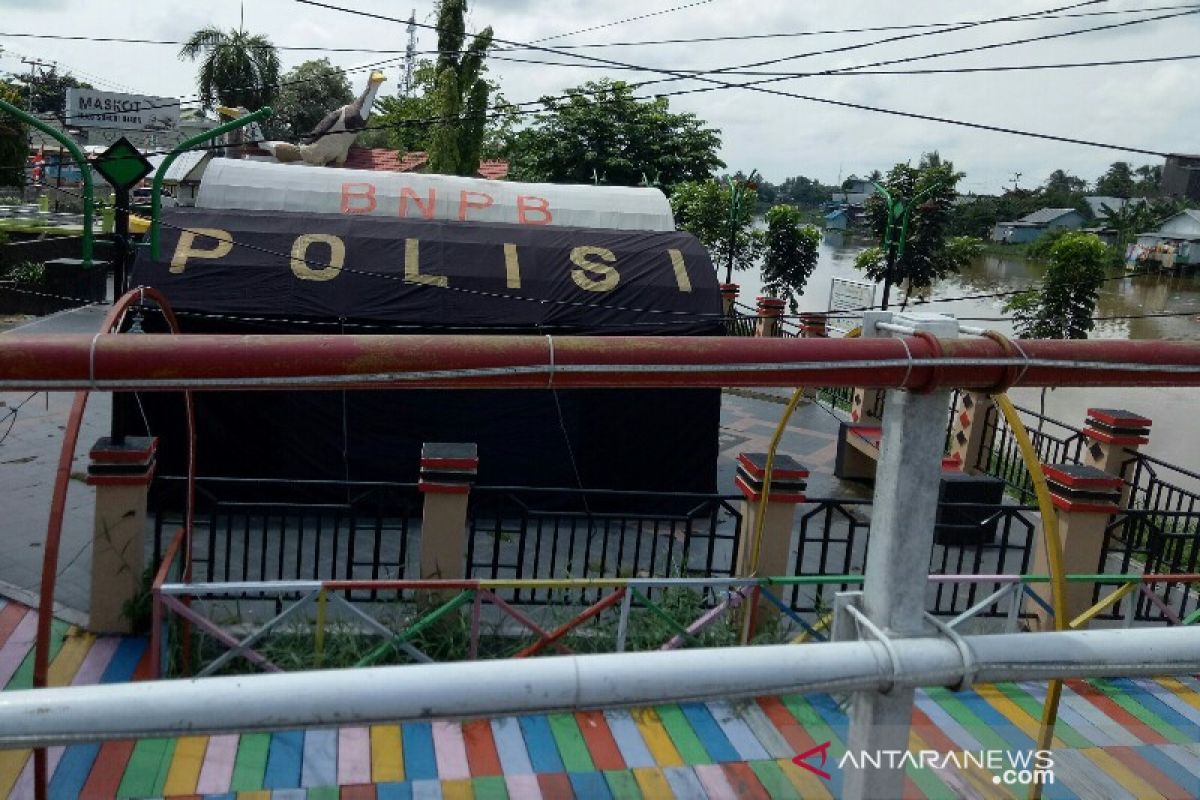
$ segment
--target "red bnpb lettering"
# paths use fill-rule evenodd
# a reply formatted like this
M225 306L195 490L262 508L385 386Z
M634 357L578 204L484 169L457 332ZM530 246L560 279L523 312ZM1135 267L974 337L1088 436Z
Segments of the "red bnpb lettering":
M462 191L460 195L460 202L458 216L459 221L466 221L467 212L467 208L485 209L493 205L494 199L486 193L466 191ZM470 198L481 198L477 200L473 200Z
M408 218L408 203L410 199L425 219L430 220L434 219L436 196L436 188L429 187L426 203L419 197L414 190L408 187L403 187L400 192L399 207L399 217Z
M519 224L540 225L548 225L552 223L553 219L548 200L540 197L520 195L517 199L518 220ZM532 219L530 215L539 215Z
M343 183L341 190L341 214L368 214L374 211L377 205L375 196L376 190L374 185L369 183Z

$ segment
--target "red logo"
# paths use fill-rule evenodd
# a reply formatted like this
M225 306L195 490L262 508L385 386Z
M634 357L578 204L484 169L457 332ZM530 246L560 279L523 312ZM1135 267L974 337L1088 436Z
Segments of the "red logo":
M792 760L796 765L808 770L826 780L831 780L831 774L812 764L808 763L807 759L811 756L820 755L820 767L824 767L827 761L827 752L831 744L830 740L816 746L796 756Z

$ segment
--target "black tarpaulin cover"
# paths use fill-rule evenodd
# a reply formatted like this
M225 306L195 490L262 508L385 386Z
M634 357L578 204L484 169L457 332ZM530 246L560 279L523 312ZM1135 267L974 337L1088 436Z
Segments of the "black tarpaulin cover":
M140 252L130 281L162 290L178 313L184 332L376 333L433 332L688 335L719 335L721 306L715 271L703 247L689 234L446 222L272 212L171 209L164 213L159 261ZM423 442L476 442L480 458L479 483L486 485L709 492L715 489L720 396L717 390L606 390L557 392L507 391L226 392L198 394L199 474L209 476L415 482ZM182 413L174 396L143 396L152 427L179 436ZM182 475L181 450L164 442L162 471Z

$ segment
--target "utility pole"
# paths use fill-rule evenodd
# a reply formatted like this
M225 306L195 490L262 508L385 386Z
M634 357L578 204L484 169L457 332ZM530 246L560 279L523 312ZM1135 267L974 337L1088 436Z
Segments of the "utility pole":
M28 86L28 104L30 113L34 113L33 104L33 86L36 79L36 68L57 67L53 62L45 62L35 59L22 58L21 63L30 65L30 80Z
M1013 177L1014 185L1014 191L1019 190L1019 181L1023 174L1023 173L1019 172L1015 172Z
M415 67L416 45L416 36L417 32L415 14L415 9L413 9L407 24L408 39L406 50L404 72L404 93L405 97L411 97L413 76Z

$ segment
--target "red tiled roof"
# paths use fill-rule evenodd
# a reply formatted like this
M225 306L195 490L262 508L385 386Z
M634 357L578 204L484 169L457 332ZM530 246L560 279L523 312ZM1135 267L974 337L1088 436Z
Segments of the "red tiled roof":
M385 148L372 148L350 147L344 168L377 171L413 172L422 170L428 163L428 153L421 151L415 151L402 154L398 151ZM480 163L478 173L480 177L497 180L507 177L509 166L506 160L485 160Z

